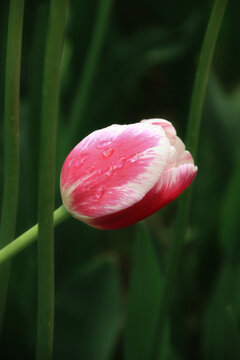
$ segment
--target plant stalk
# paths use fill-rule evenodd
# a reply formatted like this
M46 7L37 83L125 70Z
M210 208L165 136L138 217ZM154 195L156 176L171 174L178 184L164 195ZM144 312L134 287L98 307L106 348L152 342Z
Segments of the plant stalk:
M38 234L38 224L36 224L18 237L10 243L0 250L0 265L6 262L13 257L19 253L32 243L37 240ZM70 215L65 209L63 205L54 211L54 226L56 226L65 220L70 217Z

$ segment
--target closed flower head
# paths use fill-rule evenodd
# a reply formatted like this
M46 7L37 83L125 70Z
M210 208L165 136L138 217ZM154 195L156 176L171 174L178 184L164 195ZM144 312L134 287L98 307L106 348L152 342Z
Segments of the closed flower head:
M190 153L185 150L185 146L176 133L175 129L171 123L162 119L149 119L135 124L125 125L112 125L106 128L95 131L82 140L70 153L65 160L61 174L61 193L64 206L74 217L94 227L101 229L115 229L130 225L147 217L157 211L175 198L189 186L195 177L197 168Z

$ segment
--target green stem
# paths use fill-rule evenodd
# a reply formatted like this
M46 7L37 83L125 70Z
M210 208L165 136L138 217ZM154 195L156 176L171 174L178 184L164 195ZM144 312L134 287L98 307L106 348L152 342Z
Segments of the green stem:
M196 156L200 129L203 107L210 68L215 47L220 27L223 17L225 9L227 4L227 0L215 0L203 43L201 51L193 89L189 114L186 141L186 147L192 154L195 159ZM153 345L152 359L155 360L159 358L159 352L161 341L165 327L166 322L166 318L171 300L173 286L176 280L178 267L180 262L181 250L185 238L189 217L191 200L192 188L191 188L183 194L179 202L178 210L168 262L165 280L160 301L160 306L158 318L157 327L154 338Z
M5 94L5 132L4 137L5 141L4 148L5 155L4 162L4 187L2 211L0 235L0 249L5 246L13 240L15 230L18 202L19 180L19 98L20 76L21 57L22 37L22 32L24 8L24 0L17 1L13 0L10 3L9 12L8 35L7 44L6 67ZM10 268L10 261L1 266L0 271L0 332L1 332L7 295L7 291Z
M112 0L99 0L99 9L95 27L94 28L92 39L86 59L82 74L82 78L80 82L78 87L70 116L71 121L70 122L67 138L72 140L77 132L80 124L84 116L86 108L88 105L88 99L92 84L96 73L99 57L102 47L107 27L109 14L111 8Z
M16 255L23 250L32 243L37 240L38 234L38 224L36 224L28 230L6 246L2 249L0 251L0 265L4 263ZM54 213L54 226L56 226L71 216L70 215L65 209L64 206L60 206Z
M39 226L38 233L38 314L37 337L37 347L36 358L39 360L52 358L54 319L54 224L53 220L54 202L55 169L56 155L56 138L59 98L60 70L65 22L67 0L51 0L49 18L44 65L41 122L40 153L39 172L39 186L38 209Z

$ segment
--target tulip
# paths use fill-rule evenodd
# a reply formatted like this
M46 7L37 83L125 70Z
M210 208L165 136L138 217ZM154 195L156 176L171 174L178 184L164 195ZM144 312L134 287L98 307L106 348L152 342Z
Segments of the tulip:
M151 119L128 125L112 125L103 129L95 131L82 140L70 153L65 160L61 173L60 184L63 203L68 212L74 217L96 228L103 229L115 229L127 226L142 220L160 209L174 199L188 187L196 176L197 168L190 153L185 150L185 145L176 134L176 130L170 122L162 119Z

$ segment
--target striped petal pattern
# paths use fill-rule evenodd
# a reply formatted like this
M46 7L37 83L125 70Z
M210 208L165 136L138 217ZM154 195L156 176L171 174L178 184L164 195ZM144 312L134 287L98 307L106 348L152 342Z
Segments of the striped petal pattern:
M67 210L76 218L94 227L102 229L115 229L130 225L145 218L160 209L175 198L191 184L197 172L197 168L194 164L191 154L186 150L182 141L177 137L175 129L170 122L162 119L143 120L139 123L127 125L113 125L103 129L95 131L82 140L70 153L64 163L61 174L60 185L63 203Z

